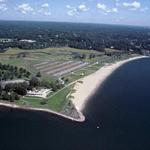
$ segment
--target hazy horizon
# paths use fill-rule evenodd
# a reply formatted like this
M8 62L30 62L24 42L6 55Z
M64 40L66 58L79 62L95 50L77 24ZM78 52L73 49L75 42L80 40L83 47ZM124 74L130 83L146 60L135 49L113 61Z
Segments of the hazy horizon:
M1 20L0 18L0 22L4 22L2 21L6 22L10 22L8 21L13 22L37 22L41 23L39 22L44 23L61 23L76 24L89 24L93 25L91 24L96 25L108 25L112 26L110 25L115 26L124 26L139 27L145 27L149 28L150 26L149 24L149 26L147 25L143 26L145 25L136 25L124 24L120 24L106 23L100 23L86 22L76 22L62 21L47 21L33 20Z
M12 0L14 1L6 0L0 0L0 20L21 21L33 21L60 22L83 23L89 23L104 24L123 25L146 26L150 26L150 1L148 0L113 0L109 1L103 0L83 0L85 1L79 0L74 1L72 0L60 0L62 1L57 0L53 1L47 0L36 0L38 1L32 0Z

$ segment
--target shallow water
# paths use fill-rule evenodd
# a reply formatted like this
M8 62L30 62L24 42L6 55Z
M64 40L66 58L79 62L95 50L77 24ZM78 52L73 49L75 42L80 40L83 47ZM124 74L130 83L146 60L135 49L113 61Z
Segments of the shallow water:
M49 149L56 150L85 150L83 149L90 150L145 150L150 149L150 141L149 143L150 135L150 59L144 58L139 60L135 60L124 65L115 71L103 84L103 86L98 89L96 93L89 101L83 111L87 119L85 123L76 123L53 115L49 115L46 113L30 112L19 110L4 111L0 111L0 150L31 150L51 150Z

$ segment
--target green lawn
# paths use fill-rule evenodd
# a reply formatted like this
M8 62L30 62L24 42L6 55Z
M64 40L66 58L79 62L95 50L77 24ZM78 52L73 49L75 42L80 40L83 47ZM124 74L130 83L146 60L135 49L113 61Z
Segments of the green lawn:
M61 91L56 94L56 95L49 99L48 100L47 104L48 108L52 109L52 110L60 112L67 101L65 100L67 100L66 96L70 93L73 87L74 86L70 86L66 88L65 88Z
M41 98L27 97L23 97L25 98L21 98L18 102L17 100L17 104L18 104L28 105L34 107L39 107L37 108L42 107L41 103L42 99Z
M30 71L30 72L34 74L38 71L33 66L33 64L39 63L43 61L49 60L50 61L59 61L63 62L64 61L73 60L72 56L72 52L77 52L83 54L83 53L87 55L87 58L83 61L87 61L92 63L99 62L99 64L96 64L92 66L87 66L87 67L76 70L73 74L69 74L65 76L65 78L69 79L69 83L80 79L86 76L95 72L95 71L99 69L107 63L114 63L114 62L132 57L128 54L123 54L120 56L107 56L102 53L94 51L95 50L82 50L71 48L64 47L62 48L51 48L35 50L21 50L17 48L9 49L9 50L5 52L0 54L0 62L5 64L9 64L20 67L24 67L25 69ZM40 103L44 100L41 98L27 97L21 98L21 100L20 101L16 101L17 104L21 104L39 108L46 108L59 112L63 109L67 101L66 96L72 91L73 85L66 88L65 88L52 97L51 98L51 94L48 96L46 104L41 105L43 104ZM57 79L51 76L47 76L47 75L43 73L41 78L48 82L52 81L56 81ZM15 57L21 52L26 52L28 53L26 57L27 58L19 58ZM88 55L92 53L93 53L97 56L96 57L92 59L88 59ZM109 51L112 49L108 49Z
M69 83L70 83L84 77L88 75L93 73L100 68L100 66L96 67L97 66L91 66L93 67L89 67L81 69L76 71L72 74L70 74L64 77L66 78L64 79L68 78L69 79Z
M42 98L28 97L21 98L21 100L15 102L18 104L25 105L26 105L38 108L47 108L55 111L60 112L67 101L65 100L67 100L66 97L71 91L73 87L74 86L70 86L66 88L65 88L61 91L57 93L57 94L50 98L45 99L47 100L46 104L42 105L41 102L44 101Z
M24 50L17 48L10 48L6 51L4 53L0 53L0 61L1 63L14 65L19 67L23 67L30 71L30 72L35 73L39 71L34 68L36 67L33 67L33 64L37 64L44 61L58 61L63 62L73 60L72 55L73 51L74 52L82 54L86 54L87 56L85 60L84 58L84 61L89 62L93 62L97 61L98 57L97 56L102 54L103 53L92 50L83 50L72 48L67 47L64 47L60 48L51 48L32 50ZM90 59L88 58L89 54L95 54L96 56L96 58ZM19 59L17 54L24 53L26 54L26 57L19 56L20 57Z

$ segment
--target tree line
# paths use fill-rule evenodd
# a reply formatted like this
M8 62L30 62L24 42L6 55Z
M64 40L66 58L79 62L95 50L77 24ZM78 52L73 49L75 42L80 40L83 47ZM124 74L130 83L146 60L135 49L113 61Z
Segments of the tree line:
M82 24L64 23L32 22L15 22L0 21L0 37L12 39L12 41L3 43L4 42L0 42L0 49L4 49L10 47L17 47L23 49L38 49L52 47L60 47L65 46L82 49L89 49L89 50L93 49L99 51L104 51L104 49L112 47L115 49L126 51L133 50L139 52L141 49L148 50L150 49L150 29L142 27L120 26L109 25L91 24ZM22 42L21 39L29 39L37 42Z

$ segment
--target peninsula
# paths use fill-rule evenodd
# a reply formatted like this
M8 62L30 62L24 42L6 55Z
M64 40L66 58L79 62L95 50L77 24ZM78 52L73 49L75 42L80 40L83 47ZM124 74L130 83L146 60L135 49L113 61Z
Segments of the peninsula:
M96 90L111 73L120 66L125 63L129 61L143 57L137 54L131 53L126 52L126 53L115 50L110 49L106 49L103 53L101 52L85 50L81 50L69 48L53 48L37 50L30 50L30 52L26 50L16 49L11 48L6 51L0 54L1 70L1 100L0 105L8 107L14 109L20 109L45 112L54 114L74 121L83 122L85 118L82 111L88 99L93 95ZM61 52L61 58L57 56L60 54Z

